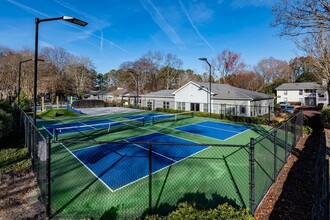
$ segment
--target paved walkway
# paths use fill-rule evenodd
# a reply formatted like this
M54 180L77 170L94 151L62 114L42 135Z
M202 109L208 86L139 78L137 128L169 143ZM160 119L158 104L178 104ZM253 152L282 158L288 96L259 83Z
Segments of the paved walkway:
M78 108L76 109L81 111L88 116L104 115L107 114L117 114L124 113L137 112L142 111L144 110L128 108L120 107L101 107L97 108Z

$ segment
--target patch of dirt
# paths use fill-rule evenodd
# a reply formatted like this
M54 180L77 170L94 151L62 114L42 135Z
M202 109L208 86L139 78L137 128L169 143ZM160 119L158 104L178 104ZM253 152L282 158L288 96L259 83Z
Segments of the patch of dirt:
M285 164L279 175L255 213L255 218L260 220L273 219L297 219L301 220L306 219L311 219L313 195L313 189L315 172L314 168L315 166L316 156L321 139L322 126L319 119L319 112L314 110L304 110L304 115L309 126L313 128L313 132L311 135L301 138L296 147L290 155L287 164Z
M14 173L8 173L0 175L0 220L18 220L25 219L23 220L41 219L45 219L45 210L41 203L39 202L38 197L40 193L37 184L36 178L32 171L28 170Z

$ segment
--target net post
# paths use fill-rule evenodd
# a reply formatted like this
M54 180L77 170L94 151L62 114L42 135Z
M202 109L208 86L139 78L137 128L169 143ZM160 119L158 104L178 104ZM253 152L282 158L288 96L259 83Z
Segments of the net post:
M254 154L255 140L254 138L250 138L249 151L250 151L249 153L250 159L249 157L250 173L249 183L250 189L249 193L250 199L250 209L251 213L254 213L255 205L255 180L254 163Z
M274 140L273 138L274 142L274 172L273 170L274 174L273 172L274 177L273 181L274 183L277 175L277 130L275 130L274 133Z
M108 134L110 132L111 128L111 121L108 126Z
M49 134L46 139L47 143L47 147L46 162L46 191L47 189L46 198L46 219L50 219L51 215L51 138Z
M56 128L54 128L53 131L53 141L57 141L58 139L58 132Z
M149 215L153 214L152 213L152 145L150 142L148 147L149 149Z

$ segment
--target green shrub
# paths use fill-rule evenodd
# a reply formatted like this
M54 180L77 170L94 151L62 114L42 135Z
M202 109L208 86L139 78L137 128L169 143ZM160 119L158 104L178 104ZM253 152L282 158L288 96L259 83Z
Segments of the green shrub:
M0 109L0 139L1 139L9 135L12 130L13 126L13 117L11 113L9 113L2 109Z
M28 97L26 93L23 92L25 91L21 91L20 94L20 104L19 106L22 110L27 111L31 108L28 107L30 107L29 105L29 101ZM15 104L18 105L18 98L15 99Z
M321 112L321 122L323 123L324 127L329 128L330 128L330 108L324 108Z
M7 113L11 113L9 114L13 113L13 108L8 102L4 101L0 101L0 109L1 109Z
M248 209L242 209L240 210L235 208L227 203L220 205L216 208L207 210L203 209L199 209L195 204L190 204L186 202L178 204L178 208L165 217L153 216L149 216L145 219L152 220L194 220L196 219L201 220L207 219L230 220L251 220L255 218L249 213Z
M39 117L43 119L52 119L62 117L78 117L82 115L83 114L76 113L75 111L67 109L50 109L40 114Z
M313 131L313 129L311 127L307 126L303 126L303 134L305 134L310 135Z

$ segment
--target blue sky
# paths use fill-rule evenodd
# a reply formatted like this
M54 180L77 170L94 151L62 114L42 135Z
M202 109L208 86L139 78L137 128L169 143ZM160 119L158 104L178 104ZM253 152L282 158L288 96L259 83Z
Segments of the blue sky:
M44 46L61 47L75 55L89 56L98 72L105 73L111 69L117 69L121 63L136 60L149 51L160 51L177 55L183 62L183 69L191 69L198 73L205 72L205 63L197 59L204 56L210 60L226 48L241 53L243 59L247 65L252 66L262 59L272 56L279 59L288 61L298 55L294 45L290 40L276 36L277 30L269 26L272 18L271 9L274 0L157 0L127 0L123 1L113 0L98 1L76 0L1 0L0 13L0 45L19 50L26 48L34 49L35 24L33 20L37 17L41 19L66 15L78 18L89 23L86 27L79 27L64 21L54 21L41 23L39 27L39 48Z

